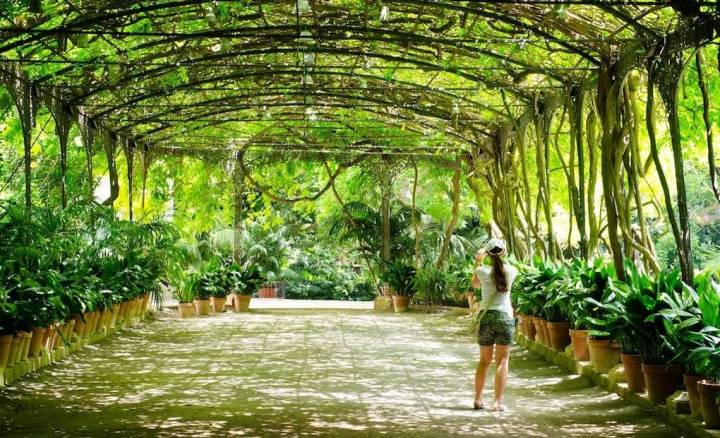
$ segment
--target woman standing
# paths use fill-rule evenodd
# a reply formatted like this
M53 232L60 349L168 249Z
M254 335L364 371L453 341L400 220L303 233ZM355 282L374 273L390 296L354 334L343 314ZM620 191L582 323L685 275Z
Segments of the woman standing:
M484 248L479 251L475 260L476 267L472 281L473 287L482 289L482 299L479 306L478 342L480 346L480 359L477 366L475 377L475 390L474 409L484 409L482 394L485 384L488 370L493 360L494 355L496 367L495 376L495 400L493 406L493 411L504 411L503 396L508 373L509 354L514 332L514 317L510 297L510 290L518 271L514 267L505 264L503 260L507 253L505 242L499 239L491 239ZM487 256L491 259L491 265L482 265Z

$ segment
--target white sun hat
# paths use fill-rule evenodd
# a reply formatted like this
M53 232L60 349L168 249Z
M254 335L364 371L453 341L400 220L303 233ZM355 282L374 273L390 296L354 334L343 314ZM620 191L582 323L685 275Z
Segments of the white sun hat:
M502 254L506 252L506 245L504 240L496 238L491 238L485 246L485 248L488 254Z

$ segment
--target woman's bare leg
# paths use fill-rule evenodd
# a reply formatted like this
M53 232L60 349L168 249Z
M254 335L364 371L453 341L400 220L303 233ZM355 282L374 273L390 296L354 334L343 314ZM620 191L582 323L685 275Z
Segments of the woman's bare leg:
M482 403L482 392L484 388L488 369L492 363L493 355L493 346L480 346L480 359L477 366L475 376L475 401Z
M510 345L495 345L495 360L496 364L495 381L495 409L501 408L506 383L509 370L509 365Z

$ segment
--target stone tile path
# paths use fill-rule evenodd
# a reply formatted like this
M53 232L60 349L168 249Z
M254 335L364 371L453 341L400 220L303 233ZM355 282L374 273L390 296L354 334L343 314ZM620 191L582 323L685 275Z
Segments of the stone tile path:
M465 335L466 319L447 315L381 314L360 310L295 310L257 310L247 314L231 314L183 320L164 314L159 321L134 328L73 355L63 362L0 390L0 436L335 436L344 437L405 436L524 436L533 437L620 436L679 437L682 433L659 422L650 414L592 386L583 377L571 376L518 348L513 350L507 402L510 410L503 413L471 410L473 371L478 348Z

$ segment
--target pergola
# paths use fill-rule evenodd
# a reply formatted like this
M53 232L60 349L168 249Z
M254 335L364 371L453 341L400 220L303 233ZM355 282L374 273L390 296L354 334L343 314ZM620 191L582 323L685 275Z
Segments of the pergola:
M68 135L72 124L78 123L89 158L100 144L107 155L113 200L120 193L114 155L120 146L133 164L133 154L211 156L237 161L236 179L256 184L242 162L248 150L269 160L307 159L325 162L330 180L320 194L329 189L336 174L370 156L425 160L455 169L455 187L464 164L499 193L493 201L495 220L512 242L518 214L506 210L519 209L524 230L543 240L532 223L530 194L522 192L521 176L511 169L515 154L525 155L525 132L533 126L537 149L545 148L554 116L566 111L578 166L584 170L585 112L595 112L602 131L602 174L610 242L617 262L622 263L621 239L627 239L621 202L615 198L614 176L623 173L622 138L626 133L622 94L633 71L646 71L665 104L672 138L678 184L683 183L681 140L677 123L677 85L686 61L686 51L711 43L720 28L717 2L693 0L592 1L588 0L408 0L358 1L88 0L10 1L0 16L0 67L2 82L14 97L22 124L25 146L26 203L31 205L31 136L38 108L45 105L53 114L61 147L61 168L65 175ZM686 208L679 194L677 213L668 205L686 279L692 275ZM584 171L571 179L582 253L588 253L588 240ZM544 248L549 254L559 250L551 236ZM550 190L540 177L540 198ZM648 87L648 109L653 103L653 86ZM128 165L128 181L133 181L134 165ZM328 158L337 162L336 171L327 166ZM547 226L553 224L545 205Z

